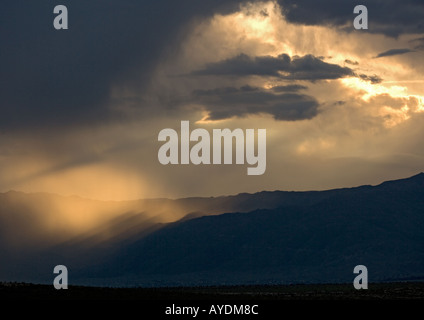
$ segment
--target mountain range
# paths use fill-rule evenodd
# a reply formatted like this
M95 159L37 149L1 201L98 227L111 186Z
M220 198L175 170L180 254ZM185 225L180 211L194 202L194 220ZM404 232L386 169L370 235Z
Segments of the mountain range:
M355 265L365 265L368 269L370 282L424 279L424 173L409 178L385 182L379 185L321 191L298 192L272 191L209 198L155 199L115 202L99 201L41 193L29 194L13 191L0 194L0 281L20 281L42 283L51 283L54 277L53 270L55 265L62 264L68 267L70 283L106 286L171 286L252 284L353 282Z

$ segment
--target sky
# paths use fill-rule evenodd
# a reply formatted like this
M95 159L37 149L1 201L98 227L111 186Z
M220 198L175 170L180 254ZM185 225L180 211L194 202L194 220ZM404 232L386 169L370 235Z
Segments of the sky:
M0 191L47 192L105 200L120 200L161 197L215 196L267 190L318 190L380 183L386 180L408 177L424 170L424 1L361 1L235 1L231 0L93 1L7 0L1 3L0 19ZM179 132L182 120L190 121L190 129L266 129L266 172L262 175L246 175L246 165L162 165L158 160L158 151L163 142L158 141L158 133L165 128L172 128ZM68 7L68 30L55 30L53 8L60 4ZM353 7L363 3L368 9L368 29L355 30Z

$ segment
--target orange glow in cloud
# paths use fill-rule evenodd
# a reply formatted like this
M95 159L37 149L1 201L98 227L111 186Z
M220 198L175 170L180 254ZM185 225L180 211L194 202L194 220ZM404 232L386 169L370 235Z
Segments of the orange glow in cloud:
M408 88L403 86L387 86L384 84L370 84L370 83L357 78L348 78L340 80L345 86L362 94L361 98L368 103L371 98L381 95L387 95L393 98L400 98L409 101L412 97L416 102L416 106L412 107L408 106L406 101L404 106L400 108L395 108L385 105L378 106L378 111L377 115L384 118L385 126L389 128L393 127L409 119L411 112L424 112L424 97L419 95L408 95Z

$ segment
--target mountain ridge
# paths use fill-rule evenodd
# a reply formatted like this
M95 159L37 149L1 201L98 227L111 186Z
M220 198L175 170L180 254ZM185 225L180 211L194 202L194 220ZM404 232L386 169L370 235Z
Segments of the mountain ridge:
M265 190L254 192L242 192L235 194L222 195L214 196L205 196L183 197L173 198L163 197L141 198L130 199L122 200L103 200L86 197L75 194L67 195L51 192L28 192L16 190L12 189L4 192L0 192L0 195L12 194L33 195L38 195L57 196L65 198L73 198L91 201L106 202L110 202L114 203L119 202L133 202L151 200L158 200L156 201L167 200L173 201L187 199L193 200L196 199L215 199L219 198L228 197L247 196L256 194L281 192L286 193L295 193L320 192L353 189L364 187L376 187L385 184L398 181L398 182L403 181L413 180L417 178L421 178L424 179L424 172L421 172L405 178L386 180L376 184L365 184L356 186L348 187L343 187L326 189L318 190L301 190L303 191L296 190Z
M421 278L424 274L424 213L424 174L408 179L396 180L371 187L356 188L348 193L338 193L315 204L300 206L284 206L273 209L258 209L245 213L235 212L212 216L204 216L190 220L174 223L134 243L118 256L121 268L113 270L115 262L96 270L95 274L109 277L119 277L126 273L136 275L133 281L140 284L161 283L165 285L182 283L192 285L204 284L215 285L266 283L290 283L351 282L353 266L360 264L369 265L374 281L384 281L388 279Z
M234 196L202 198L195 197L164 201L133 201L129 203L99 202L77 198L15 194L7 196L0 194L0 250L3 262L0 266L0 280L29 281L41 282L50 281L53 265L64 264L71 268L73 280L84 284L129 286L222 284L287 283L351 281L354 264L369 264L374 280L416 278L424 275L424 216L424 173L404 179L387 181L375 186L370 185L321 191L267 191L251 194L244 193ZM66 230L73 226L77 232L81 223L83 228L86 223L94 223L92 227L73 234ZM106 218L98 225L92 216ZM169 219L164 219L163 214L169 214ZM36 219L47 216L47 221ZM6 201L9 197L19 201ZM17 239L15 231L21 231ZM51 203L45 199L58 200ZM364 252L361 247L370 249Z

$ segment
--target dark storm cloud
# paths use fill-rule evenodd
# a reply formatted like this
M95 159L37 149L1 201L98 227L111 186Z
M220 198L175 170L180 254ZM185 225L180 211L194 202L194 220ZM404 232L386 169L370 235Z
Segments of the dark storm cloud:
M384 52L378 54L375 58L378 58L390 56L399 55L407 53L414 52L413 50L406 48L402 48L404 49L391 49Z
M216 12L227 13L235 11L242 0L135 1L131 0L114 1L94 0L89 1L17 0L3 0L0 13L0 130L60 127L68 125L93 124L111 121L122 116L111 109L110 86L118 85L142 93L149 83L153 71L161 55L180 39L182 27L195 16L211 16ZM293 58L283 56L278 59L262 57L255 58L256 66L242 61L234 73L239 75L246 74L272 75L284 78L309 80L332 79L352 74L350 69L326 63L313 56ZM370 21L370 32L381 32L387 34L400 34L406 32L423 32L423 1L406 1L400 2L375 0L362 3L368 6ZM281 4L288 20L297 23L342 25L354 18L353 7L358 3L354 1L303 1L281 0ZM53 8L59 4L67 5L69 12L69 30L58 31L53 28ZM147 103L137 103L138 107L145 108ZM287 72L287 76L281 75L278 71Z
M250 75L273 76L281 77L279 71L288 70L291 63L291 58L286 54L282 54L277 57L267 56L251 57L245 54L240 54L240 55L221 61L207 64L206 68L202 70L194 71L192 75L223 75L246 76Z
M348 59L347 58L344 62L348 64L354 65L358 65L360 64L356 61L353 61Z
M382 82L383 80L382 78L376 75L371 75L371 76L363 74L360 74L359 77L360 78L366 81L370 81L373 84L377 84Z
M296 92L302 90L307 89L307 87L302 85L293 84L293 85L275 86L270 89L275 92Z
M265 56L251 57L245 54L240 54L238 56L217 62L208 64L204 69L192 72L192 75L245 76L253 75L266 76L274 76L282 79L301 80L308 80L313 81L327 79L336 79L353 75L353 71L347 67L342 67L338 65L325 62L311 55L300 57L295 56L292 60L288 54L282 54L277 57Z
M209 90L197 90L193 92L193 100L197 103L204 105L209 115L208 120L219 120L234 117L243 117L252 114L270 114L277 120L295 121L298 120L310 119L314 117L318 114L318 103L313 97L301 94L293 93L288 93L276 94L272 89L268 90L256 87L246 86L240 88L228 87Z
M310 0L278 0L279 3L287 20L294 23L310 25L326 25L343 27L346 31L379 33L394 37L407 33L424 33L424 1L420 0L406 0L402 1L394 0L366 0L362 1L352 0L326 0L322 1ZM356 15L353 12L354 7L359 4L367 6L368 11L369 29L358 31L353 28L353 21Z
M114 1L92 0L88 1L14 0L7 0L2 2L0 13L0 130L11 129L49 128L55 126L87 124L110 120L117 116L109 110L110 86L118 84L128 88L136 87L140 91L144 88L163 50L177 41L181 26L185 25L193 16L214 14L219 8L220 12L234 11L239 1L210 0L202 1L191 0L187 1ZM59 4L66 5L69 12L69 30L54 30L53 25L53 8Z
M292 79L305 80L337 79L344 77L353 75L353 71L347 67L342 67L336 64L327 63L311 55L307 55L299 58L293 58L291 68L287 71L292 74L286 78Z

